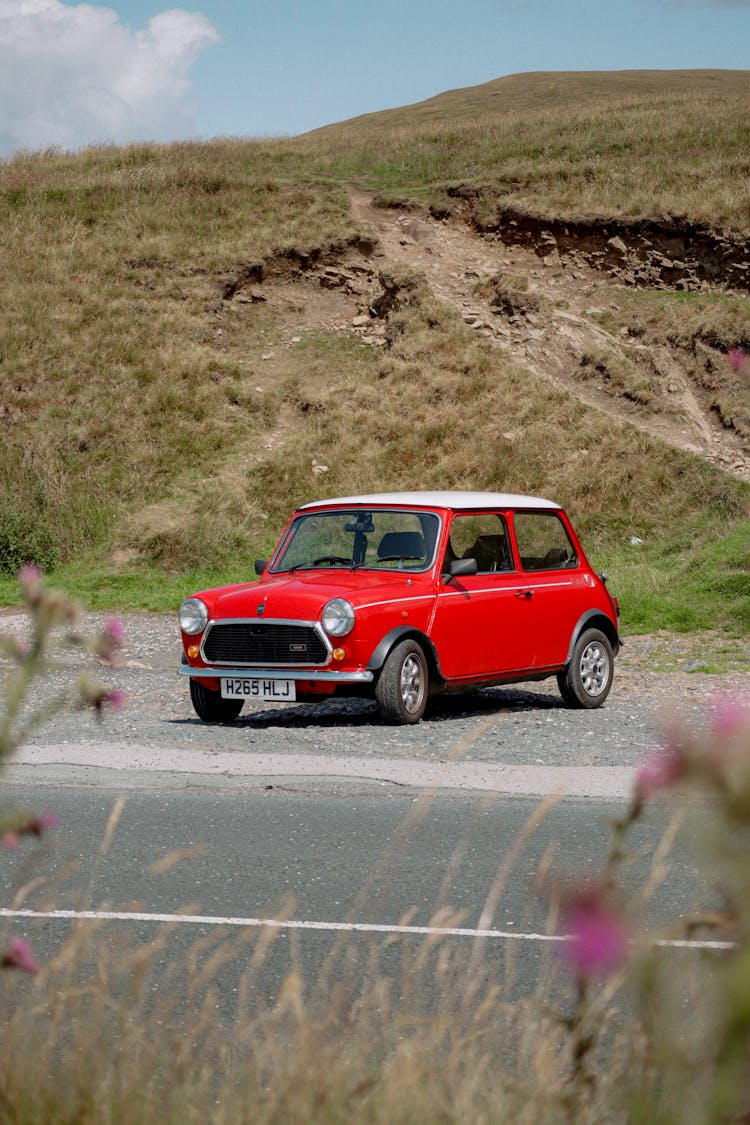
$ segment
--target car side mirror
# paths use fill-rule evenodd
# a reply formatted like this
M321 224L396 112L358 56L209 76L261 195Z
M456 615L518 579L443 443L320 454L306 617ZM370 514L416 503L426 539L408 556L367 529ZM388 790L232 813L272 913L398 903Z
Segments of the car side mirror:
M266 568L268 560L256 559L254 565L256 575L261 576Z
M448 568L448 578L451 578L476 574L478 569L477 560L473 558L465 558L451 561Z

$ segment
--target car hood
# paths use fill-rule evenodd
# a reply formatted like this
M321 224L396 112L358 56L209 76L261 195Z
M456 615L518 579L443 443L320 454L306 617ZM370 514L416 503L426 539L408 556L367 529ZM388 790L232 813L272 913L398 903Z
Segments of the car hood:
M326 602L335 597L343 597L350 601L355 607L397 597L422 596L431 589L429 575L421 574L407 577L403 573L337 570L322 572L300 572L276 577L261 582L218 591L213 599L200 595L208 606L211 618L230 618L257 617L262 606L262 616L270 618L317 620Z

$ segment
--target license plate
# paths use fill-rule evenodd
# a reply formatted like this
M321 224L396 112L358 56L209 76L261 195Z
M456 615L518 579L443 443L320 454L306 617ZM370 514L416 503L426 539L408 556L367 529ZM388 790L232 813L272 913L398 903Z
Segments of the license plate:
M265 701L291 702L296 700L296 685L294 680L221 678L221 697L227 699L250 698Z

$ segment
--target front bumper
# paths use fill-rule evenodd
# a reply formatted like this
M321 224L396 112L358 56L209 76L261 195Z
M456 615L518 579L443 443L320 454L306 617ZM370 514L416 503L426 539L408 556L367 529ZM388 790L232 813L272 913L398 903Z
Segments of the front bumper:
M178 671L180 675L198 679L219 679L226 678L248 680L288 680L327 683L366 684L374 682L374 674L368 670L354 671L338 671L307 669L277 668L269 669L240 667L242 668L218 667L194 668L183 664Z

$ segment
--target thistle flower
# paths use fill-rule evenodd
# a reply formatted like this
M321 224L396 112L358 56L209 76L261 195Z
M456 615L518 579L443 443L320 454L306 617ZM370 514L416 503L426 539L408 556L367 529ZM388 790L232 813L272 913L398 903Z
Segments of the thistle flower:
M720 738L731 738L740 733L743 729L747 729L750 735L750 704L738 695L728 695L720 698L716 701L710 721L710 729L713 736Z
M578 889L563 906L562 919L562 929L565 939L560 948L560 956L579 979L610 974L622 966L628 956L628 934L625 924L615 910L606 904L603 888L597 886Z
M105 701L113 711L121 711L125 706L127 701L127 697L126 693L120 690L113 690L107 693Z
M104 662L110 664L115 664L115 654L124 646L125 632L122 622L115 618L111 618L107 622L104 629L97 637L94 643L93 649L96 655Z
M33 975L38 972L39 967L28 943L20 937L10 938L7 948L0 956L0 968L15 968Z
M40 839L46 830L56 827L58 823L58 819L55 813L45 809L42 813L29 815L14 827L3 835L2 840L3 846L9 850L16 850L22 837L26 835L33 835Z
M748 363L748 357L741 349L733 349L728 354L729 363L735 371L742 372Z
M635 798L637 802L642 803L674 787L684 776L686 769L686 760L684 755L676 745L670 745L657 748L636 772L635 787Z

